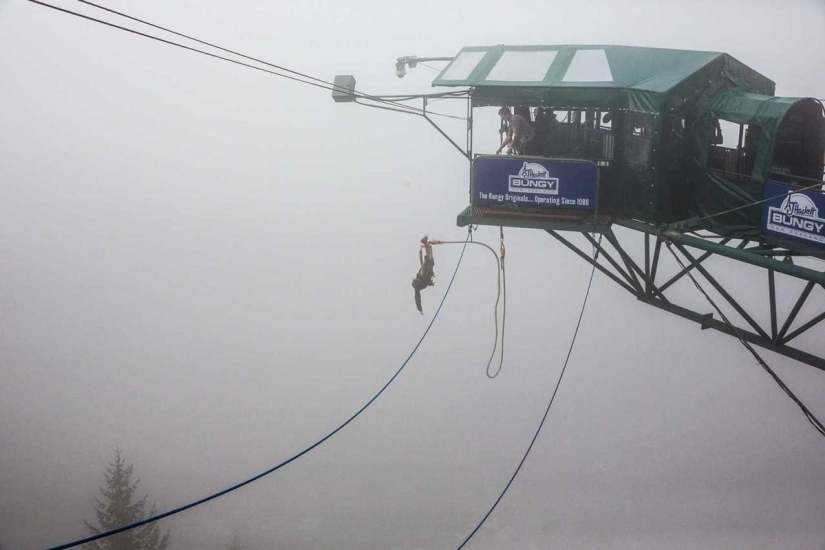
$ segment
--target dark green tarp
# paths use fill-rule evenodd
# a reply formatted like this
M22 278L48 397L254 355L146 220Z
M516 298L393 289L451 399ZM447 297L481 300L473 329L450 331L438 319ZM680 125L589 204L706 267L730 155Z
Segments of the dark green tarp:
M499 46L463 48L433 82L434 86L470 86L473 107L498 106L542 107L554 111L568 111L567 125L550 125L546 130L552 145L554 127L564 126L566 132L556 138L575 140L581 133L580 112L590 113L591 129L601 131L598 120L593 127L593 114L611 113L610 152L600 171L599 209L607 214L659 223L702 218L733 209L732 213L710 219L705 226L724 232L758 229L760 222L761 207L738 208L763 198L765 181L770 178L775 147L787 116L812 120L811 145L796 158L805 160L801 169L816 173L816 155L821 161L825 132L822 128L821 105L799 105L803 101L811 103L811 99L775 98L775 83L726 53L605 45ZM742 149L721 147L713 138L718 119L749 126L751 140ZM709 168L708 155L712 152L718 168L719 155L749 169L747 174L720 173ZM578 159L583 153L571 149L567 153Z
M519 103L552 106L559 109L570 108L611 110L620 109L653 114L675 111L709 92L735 87L762 94L773 95L775 86L772 81L724 53L605 45L549 45L545 46L501 46L464 48L433 82L433 86L468 86L474 88L473 106L482 106Z

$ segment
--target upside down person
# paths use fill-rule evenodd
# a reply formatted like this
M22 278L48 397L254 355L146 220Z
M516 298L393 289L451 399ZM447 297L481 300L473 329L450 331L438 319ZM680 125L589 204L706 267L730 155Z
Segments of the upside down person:
M432 250L432 244L438 244L438 241L430 241L426 235L421 240L419 255L420 267L416 276L412 281L412 285L415 291L415 303L419 312L423 315L423 311L421 301L421 291L427 287L434 286L434 260Z

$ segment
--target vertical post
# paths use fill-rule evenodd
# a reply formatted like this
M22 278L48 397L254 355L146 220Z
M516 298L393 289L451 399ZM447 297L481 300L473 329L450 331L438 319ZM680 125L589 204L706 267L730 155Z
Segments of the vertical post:
M473 129L472 106L472 89L468 92L467 101L467 107L466 111L467 115L467 145L468 157L470 161L472 161L473 155Z
M740 167L740 163L743 144L744 124L739 124L739 134L737 150L736 159L736 167L735 169L737 173L741 172Z
M645 258L645 292L646 296L650 297L652 287L650 275L650 245L649 241L650 237L647 233L643 233L644 242Z
M773 269L768 269L769 289L769 299L771 323L771 340L775 342L777 338L777 324L776 305L775 282L775 275Z
M651 291L655 284L661 248L662 243L662 239L657 236L653 259L653 263L650 276L649 276L651 284ZM661 290L660 293L661 296Z

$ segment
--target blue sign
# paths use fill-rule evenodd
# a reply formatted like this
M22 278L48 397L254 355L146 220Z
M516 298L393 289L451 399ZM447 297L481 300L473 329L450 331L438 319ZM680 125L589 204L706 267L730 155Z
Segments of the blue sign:
M763 214L763 230L769 234L773 234L816 245L825 246L825 193L818 190L796 191L793 187L775 182L767 182L765 187L766 199L771 199L764 203Z
M471 204L478 206L512 206L526 208L595 210L598 185L598 168L592 161L556 160L528 157L520 157L480 156L473 160L472 177Z

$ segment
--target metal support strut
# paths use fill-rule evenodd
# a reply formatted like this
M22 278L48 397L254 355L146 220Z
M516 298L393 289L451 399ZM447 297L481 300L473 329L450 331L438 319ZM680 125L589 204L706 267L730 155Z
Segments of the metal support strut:
M811 297L821 297L825 286L825 273L776 259L782 253L766 254L763 247L757 252L746 247L754 242L745 237L735 246L730 244L731 237L715 242L670 230L660 232L654 226L634 221L621 220L613 223L641 233L644 240L644 257L641 263L635 262L626 246L612 228L605 229L604 234L613 251L606 250L605 245L598 243L587 233L581 232L587 243L598 248L602 264L555 230L547 229L548 233L640 301L698 323L702 329L712 329L735 337L739 336L750 343L825 371L825 349L820 345L815 349L803 349L788 344L825 321L825 306ZM738 317L733 326L714 318L713 313L697 311L678 304L672 286L691 271L700 275L711 285ZM734 261L767 270L767 286L764 298L755 308L751 305L746 306L734 296L735 288L728 288L714 272L723 273L725 266L719 260ZM782 318L777 307L778 273L786 283L794 280L806 282L789 312ZM665 241L672 243L673 247L685 260L683 268L678 265L675 275L657 285L656 281L662 257L661 248ZM805 305L810 309L812 304L819 304L820 311L815 311L807 321L798 322ZM766 305L767 326L761 325L754 310ZM712 266L707 260L712 257L717 259ZM653 239L653 253L651 257L651 239Z

